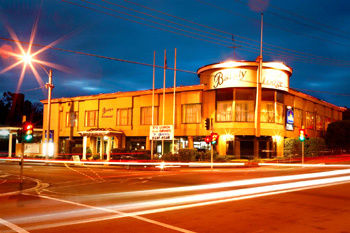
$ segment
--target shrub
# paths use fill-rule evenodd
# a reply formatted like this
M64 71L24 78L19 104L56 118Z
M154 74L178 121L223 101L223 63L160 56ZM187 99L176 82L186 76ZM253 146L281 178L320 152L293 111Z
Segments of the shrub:
M318 156L320 153L320 151L324 151L326 148L325 140L322 138L311 138L309 139L304 141L304 155L309 157L314 156ZM297 156L301 156L302 145L301 141L297 138L286 138L284 142L284 156L290 157Z
M198 152L197 151L196 149L180 149L179 152L179 160L182 161L188 161L188 162L192 161L196 161L196 157Z

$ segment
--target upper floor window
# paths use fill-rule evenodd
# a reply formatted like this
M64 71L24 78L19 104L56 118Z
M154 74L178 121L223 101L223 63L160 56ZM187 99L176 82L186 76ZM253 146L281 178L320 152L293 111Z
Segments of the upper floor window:
M119 126L126 126L131 125L131 118L132 120L131 113L131 108L123 108L121 109L117 109L117 114L116 125Z
M141 107L141 125L152 125L152 107ZM158 107L154 107L154 124L157 125L158 123L157 118L158 120Z
M294 125L297 127L301 127L303 123L303 116L302 112L303 114L302 110L298 109L294 109Z
M201 104L186 104L182 105L182 123L200 123L201 121Z
M314 113L310 112L306 112L306 129L314 129L315 127L315 120Z
M233 102L231 101L218 101L217 104L217 121L232 121L233 119Z
M261 122L264 122L271 123L275 122L275 119L274 102L272 102L262 101L261 106Z
M283 124L284 122L284 105L279 103L277 103L276 106L276 123Z
M76 111L74 112L67 112L66 115L66 127L77 127L78 121L78 112Z
M97 125L97 112L99 111L95 110L91 110L93 111L85 111L85 126L88 127L96 127Z
M323 131L324 127L323 117L320 115L316 114L316 130L321 131Z
M235 104L235 120L241 122L253 122L254 120L254 101L236 101Z

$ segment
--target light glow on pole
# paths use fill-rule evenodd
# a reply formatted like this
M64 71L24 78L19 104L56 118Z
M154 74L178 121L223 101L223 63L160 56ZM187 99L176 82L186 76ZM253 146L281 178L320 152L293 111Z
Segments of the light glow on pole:
M13 51L11 46L4 46L0 47L0 55L5 58L11 57L17 59L14 63L0 70L0 74L4 73L11 70L20 65L23 65L22 68L17 86L16 93L18 93L22 84L22 83L28 66L33 74L40 87L44 87L44 83L37 70L35 64L49 67L64 71L68 70L66 67L46 61L40 60L37 56L48 49L57 44L61 39L56 40L48 45L34 52L32 50L34 40L37 29L38 19L37 19L32 29L29 43L20 42L15 32L8 26L6 26L9 33L11 37L15 43L18 51L17 53ZM28 44L27 48L22 44Z

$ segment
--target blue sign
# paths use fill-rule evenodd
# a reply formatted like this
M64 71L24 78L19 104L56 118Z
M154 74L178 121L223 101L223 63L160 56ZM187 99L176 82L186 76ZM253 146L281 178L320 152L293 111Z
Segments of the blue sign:
M286 130L292 130L290 131L294 130L294 112L292 107L288 106L286 112Z

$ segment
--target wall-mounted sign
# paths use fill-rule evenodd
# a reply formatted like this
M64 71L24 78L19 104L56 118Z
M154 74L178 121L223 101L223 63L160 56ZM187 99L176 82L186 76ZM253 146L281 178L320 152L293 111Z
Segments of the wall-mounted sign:
M286 130L292 130L290 131L294 130L294 112L292 107L291 106L287 106L286 109Z
M107 108L103 107L102 110L102 118L112 118L113 116L113 108Z
M210 79L210 88L212 89L232 87L256 87L257 73L256 69L232 68L226 69L219 70L211 74ZM283 71L269 68L264 68L262 73L262 77L261 82L263 88L269 88L281 90L288 91L289 79L288 74Z
M156 125L150 127L150 140L172 140L174 136L174 132L173 125Z

